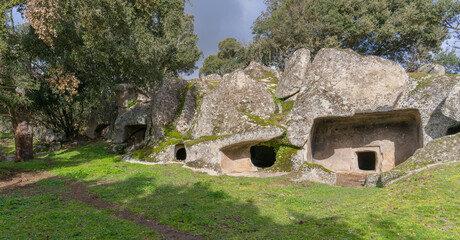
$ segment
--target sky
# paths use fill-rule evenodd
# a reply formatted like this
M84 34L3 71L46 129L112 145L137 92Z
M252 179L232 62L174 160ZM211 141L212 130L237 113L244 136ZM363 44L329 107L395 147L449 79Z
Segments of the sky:
M209 55L217 53L217 47L218 43L228 37L234 37L239 41L245 43L251 42L253 36L251 27L256 18L267 8L263 0L192 0L192 6L188 3L186 7L186 12L195 16L195 33L199 36L198 46L203 52L203 56L197 64L198 69L191 76L182 76L186 79L198 78L199 69L202 65L204 59Z

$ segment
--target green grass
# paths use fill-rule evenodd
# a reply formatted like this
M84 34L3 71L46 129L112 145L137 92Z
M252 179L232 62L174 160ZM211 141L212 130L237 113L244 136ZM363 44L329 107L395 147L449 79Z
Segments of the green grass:
M15 154L14 136L14 133L0 133L0 156L3 155L5 156ZM5 146L6 145L8 146Z
M69 239L73 238L84 239L119 239L156 238L155 234L133 223L115 218L107 211L96 210L90 206L69 200L56 198L56 194L66 190L65 179L72 179L84 184L102 200L111 202L129 210L193 234L202 235L210 239L460 239L460 195L459 180L460 164L441 165L426 172L422 172L387 188L371 188L365 189L344 188L314 183L292 183L286 177L272 178L243 178L224 176L212 176L194 172L179 165L140 165L121 162L119 156L107 153L105 144L99 143L68 150L63 150L45 156L54 160L52 165L39 160L18 164L10 162L0 162L0 169L10 168L47 171L62 178L58 179L50 178L39 182L41 193L25 196L19 193L0 198L0 236L10 239L35 238ZM433 176L417 180L421 176Z
M13 138L14 137L14 133L0 133L0 139L5 138Z
M26 196L17 194L0 198L0 232L3 239L158 239L158 235L133 223L119 219L106 211L97 210L92 207L76 201L60 198L58 192L65 190L65 186L62 180L54 179L50 179L37 183L42 191L46 191L46 194L41 193L31 196Z

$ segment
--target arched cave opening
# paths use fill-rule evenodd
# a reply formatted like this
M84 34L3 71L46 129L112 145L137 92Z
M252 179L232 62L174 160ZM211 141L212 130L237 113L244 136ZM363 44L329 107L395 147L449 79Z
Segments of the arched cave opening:
M141 143L144 141L147 128L147 126L145 125L129 125L131 126L126 126L125 131L125 142L129 144L127 145L133 145Z
M358 161L358 166L360 170L374 171L376 168L376 152L370 151L366 152L356 152Z
M273 166L276 160L276 152L274 148L273 147L265 146L252 146L250 149L251 161L254 166L262 168L267 168Z
M182 144L178 144L177 146L176 144L175 151L175 159L177 160L182 161L186 160L187 156L186 150L184 145Z
M96 127L95 131L95 135L96 137L100 137L103 136L103 132L105 128L106 129L109 125L110 124L100 124Z
M452 135L456 134L460 132L460 123L457 124L452 126L448 128L448 129L446 134L448 135Z

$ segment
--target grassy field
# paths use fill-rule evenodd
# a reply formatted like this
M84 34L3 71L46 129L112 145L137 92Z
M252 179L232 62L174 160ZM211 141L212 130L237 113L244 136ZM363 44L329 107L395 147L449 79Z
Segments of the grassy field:
M387 188L345 188L307 182L293 183L287 177L271 178L244 178L224 176L211 176L182 168L180 164L147 166L122 162L119 156L107 153L105 143L95 143L59 151L26 163L0 162L0 181L10 181L24 172L28 174L41 174L43 179L27 186L11 188L0 196L0 239L159 239L161 235L135 222L118 217L117 213L125 210L148 219L156 219L162 224L175 227L181 231L209 239L460 239L460 163L444 165L413 176ZM106 209L67 197L73 191L68 182L80 183L96 200L112 204L112 208Z

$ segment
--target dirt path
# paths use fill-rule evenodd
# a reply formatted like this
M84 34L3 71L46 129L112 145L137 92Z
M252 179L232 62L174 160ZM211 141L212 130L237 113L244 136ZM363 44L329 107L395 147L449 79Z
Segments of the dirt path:
M124 219L128 221L134 222L140 225L148 228L162 235L167 239L180 239L187 240L204 239L203 237L195 236L189 234L178 230L175 228L162 224L155 220L147 218L139 214L130 211L125 209L121 209L114 204L113 203L101 200L98 196L94 195L87 191L86 186L77 182L73 181L68 181L67 185L72 191L64 194L63 195L64 197L82 202L95 208L101 210L109 209L116 216L120 218Z
M115 204L102 200L97 196L88 191L85 185L74 181L66 181L66 185L72 190L67 192L61 193L62 197L69 199L78 201L91 206L99 210L110 210L113 215L117 217L140 225L158 233L167 239L195 240L204 239L204 237L198 236L194 236L188 233L179 230L173 227L162 224L155 220L147 218L140 214L134 213L126 209L122 209ZM18 172L11 176L0 178L0 194L22 193L28 196L40 193L47 193L40 190L35 184L38 181L49 178L59 178L45 172Z

